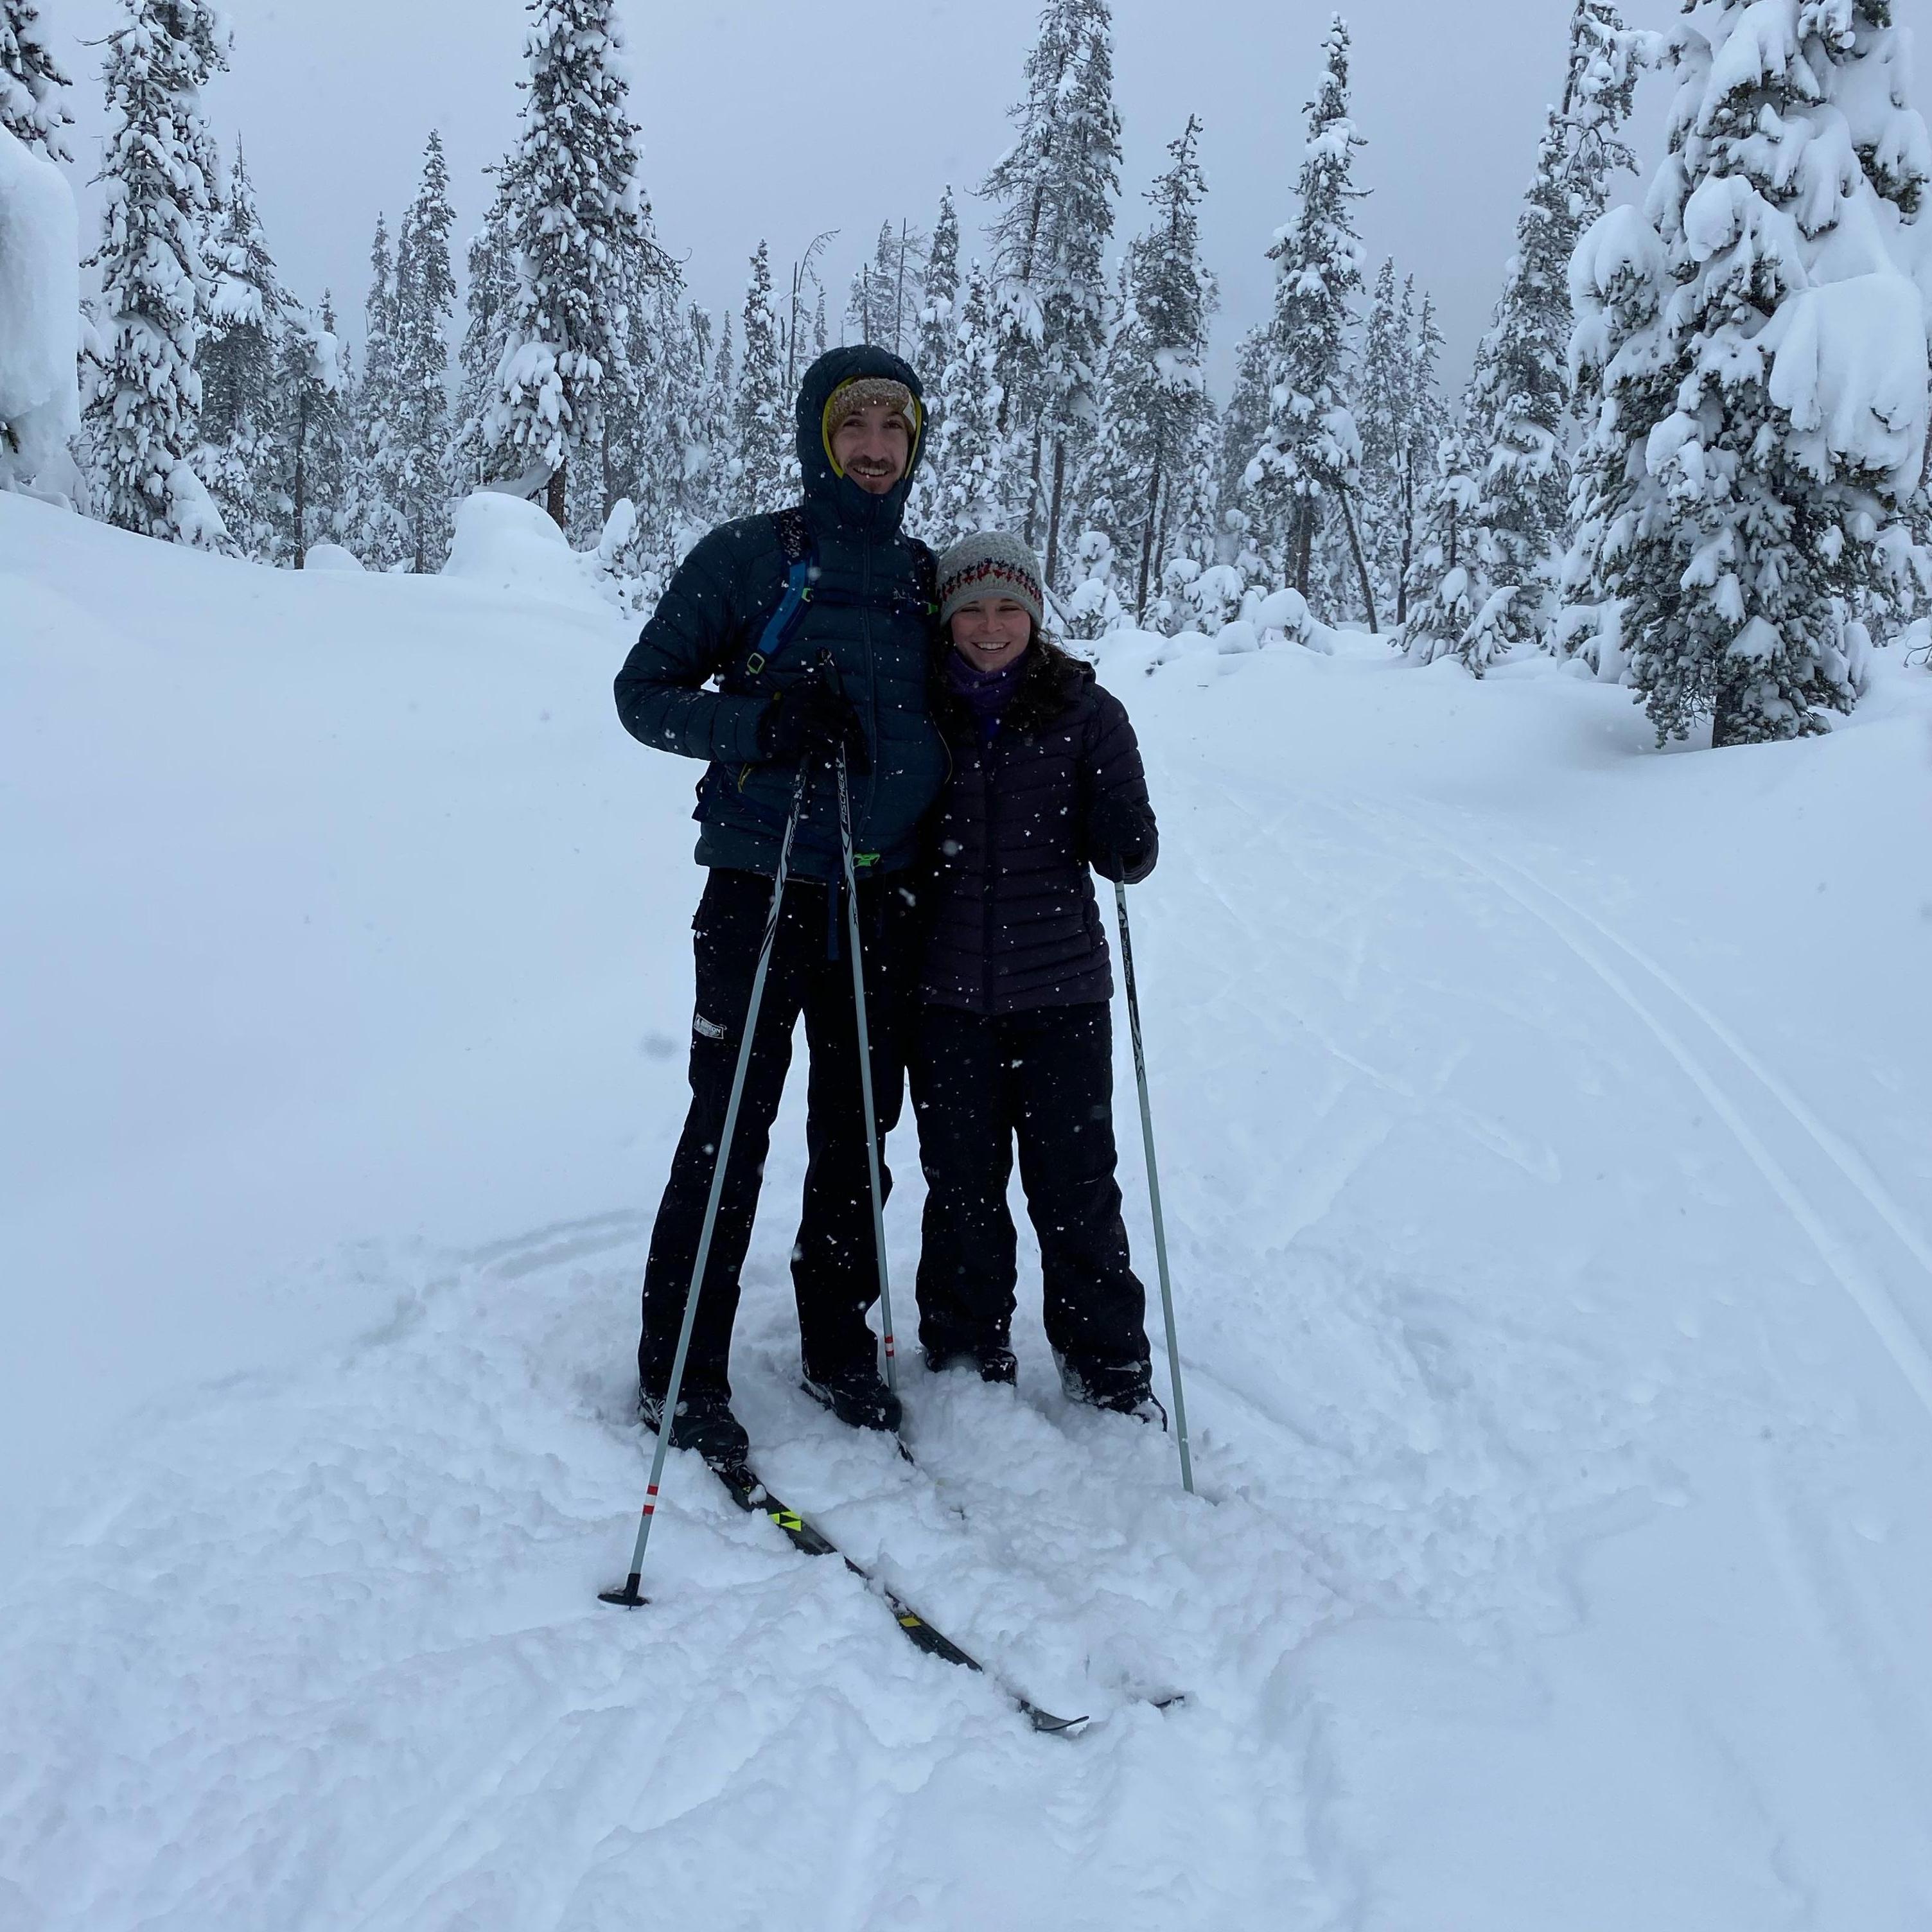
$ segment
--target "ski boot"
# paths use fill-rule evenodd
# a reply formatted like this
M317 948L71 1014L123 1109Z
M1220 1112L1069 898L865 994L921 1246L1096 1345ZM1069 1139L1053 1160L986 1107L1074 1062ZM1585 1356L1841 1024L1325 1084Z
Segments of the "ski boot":
M713 1471L722 1474L743 1469L748 1459L748 1437L730 1408L728 1394L721 1389L694 1388L687 1383L681 1390L669 1437L670 1447L695 1451ZM640 1388L638 1400L639 1417L653 1434L660 1431L663 1416L664 1396Z
M896 1434L902 1419L902 1406L897 1396L888 1388L874 1362L861 1360L820 1378L806 1372L801 1381L805 1391L848 1427Z

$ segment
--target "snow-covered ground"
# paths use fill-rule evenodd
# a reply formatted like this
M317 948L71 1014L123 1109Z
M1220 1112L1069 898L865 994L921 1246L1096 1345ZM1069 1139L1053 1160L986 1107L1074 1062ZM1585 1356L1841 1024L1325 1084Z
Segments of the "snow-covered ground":
M185 554L0 496L0 831L8 876L0 1422L0 1922L10 1932L589 1928L1306 1928L1306 1932L1921 1932L1932 1920L1932 679L1885 656L1868 704L1821 742L1659 756L1627 697L1534 662L1491 675L1405 666L1373 642L1226 655L1120 640L1106 662L1148 744L1166 856L1134 902L1202 1498L1180 1496L1166 1441L1066 1406L1030 1326L1018 1395L909 1372L914 1469L836 1426L797 1391L784 1256L802 1161L796 1112L777 1135L735 1370L765 1472L915 1604L1046 1705L1094 1714L1076 1738L1035 1736L988 1682L916 1654L854 1576L800 1557L676 1457L644 1612L597 1605L628 1553L644 1466L628 1409L636 1278L682 1096L693 770L632 746L610 713L616 618L471 580L273 573ZM909 1302L919 1189L909 1129L895 1144L894 1262ZM1128 1086L1120 1119L1140 1254L1150 1264Z

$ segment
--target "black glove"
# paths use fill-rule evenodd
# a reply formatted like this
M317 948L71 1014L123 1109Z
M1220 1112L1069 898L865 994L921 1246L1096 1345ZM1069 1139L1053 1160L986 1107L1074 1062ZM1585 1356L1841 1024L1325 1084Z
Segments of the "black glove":
M842 745L844 749L848 770L858 775L870 772L871 760L861 719L852 703L817 674L784 688L758 721L758 738L760 757L767 762L788 764L820 760L832 765Z
M1142 877L1152 843L1150 816L1145 806L1114 796L1102 795L1093 799L1086 813L1085 839L1088 860L1106 878L1132 884Z

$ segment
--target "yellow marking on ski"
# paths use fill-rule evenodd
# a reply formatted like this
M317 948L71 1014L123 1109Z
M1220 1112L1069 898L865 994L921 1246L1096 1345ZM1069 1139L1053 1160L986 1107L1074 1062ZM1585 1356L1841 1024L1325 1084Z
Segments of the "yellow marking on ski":
M772 1520L782 1528L789 1532L802 1532L804 1526L802 1518L796 1514L784 1510L771 1511Z
M909 1629L923 1627L922 1620L916 1615L910 1612L899 1614L898 1620L902 1627Z

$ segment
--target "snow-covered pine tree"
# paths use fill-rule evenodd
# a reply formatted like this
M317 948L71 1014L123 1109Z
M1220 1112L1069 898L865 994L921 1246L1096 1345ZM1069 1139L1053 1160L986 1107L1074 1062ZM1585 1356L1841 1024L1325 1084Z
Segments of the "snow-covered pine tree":
M1130 244L1122 271L1122 310L1108 347L1088 503L1092 520L1108 537L1118 595L1143 620L1150 592L1160 585L1174 514L1175 485L1183 466L1195 450L1198 424L1208 411L1204 369L1210 320L1218 299L1216 284L1199 256L1198 205L1207 190L1197 154L1201 123L1191 116L1181 136L1168 146L1171 164L1146 194L1154 213L1150 227Z
M496 188L484 222L470 240L466 250L466 329L458 352L458 384L447 464L448 495L455 500L501 476L514 458L492 445L488 428L496 390L496 375L508 348L518 283L514 248L515 196L513 156L495 167Z
M1448 411L1436 378L1444 345L1430 295L1425 290L1419 310L1414 306L1412 277L1406 280L1399 323L1410 360L1403 438L1400 454L1399 545L1396 564L1394 615L1398 638L1408 622L1412 584L1414 577L1423 510L1442 473L1446 440L1450 434Z
M279 517L275 546L275 560L301 570L313 544L340 541L351 452L344 372L332 302L326 292L319 316L289 314L283 336L274 447Z
M704 484L704 521L707 526L743 514L739 506L742 461L735 450L730 426L735 422L738 386L731 312L727 309L718 319L716 328L716 349L710 353L698 420L707 428L708 440ZM700 356L712 332L710 317L700 311L694 311L694 322L700 330Z
M203 394L195 471L212 494L230 538L242 554L260 562L274 560L283 517L277 422L282 399L283 340L292 298L283 285L266 241L241 145L238 141L218 221L205 248L210 289L196 356Z
M362 376L355 395L353 476L348 544L368 568L386 572L412 557L414 545L405 502L402 385L398 344L398 304L394 273L386 219L380 213L371 250L371 282L365 308L365 332Z
M1057 581L1068 483L1077 472L1094 423L1096 394L1106 344L1109 297L1103 259L1113 231L1120 161L1120 124L1112 99L1112 25L1108 0L1046 0L1037 38L1025 64L1026 97L1010 112L1018 131L1014 145L989 173L980 192L998 208L989 226L1000 302L1000 385L1006 400L1004 428L1018 446L1008 477L1007 520L1022 523L1029 543L1044 526L1044 564L1050 587Z
M1580 245L1570 284L1579 309L1573 361L1599 381L1603 400L1579 490L1581 528L1568 578L1593 604L1612 602L1633 684L1663 742L1709 714L1718 746L1792 737L1823 730L1825 712L1849 710L1864 686L1863 634L1851 601L1875 578L1879 531L1906 509L1923 472L1928 386L1924 300L1904 267L1932 178L1932 140L1906 98L1905 38L1883 0L1707 0L1676 38L1678 85L1669 123L1669 151L1642 210L1615 209L1599 219Z
M959 306L958 223L950 185L943 193L926 261L918 316L910 346L910 356L922 383L926 439L928 458L937 449L944 417L944 395L958 332ZM930 460L920 466L908 511L908 523L920 528L928 524L933 515L938 476Z
M925 529L928 541L940 548L971 531L1004 527L1009 486L1004 473L1010 446L1001 425L1004 399L999 378L1000 344L992 285L979 262L972 262L959 301L956 338L948 362L940 396L940 422L932 458L934 484Z
M767 244L761 240L753 255L742 314L743 350L731 423L738 473L736 514L746 515L776 511L795 500L799 489L790 398L785 394Z
M1572 321L1567 268L1582 231L1606 206L1612 174L1630 160L1619 132L1632 104L1641 38L1628 34L1606 0L1577 0L1572 13L1563 102L1549 114L1492 324L1479 347L1468 398L1472 412L1462 433L1478 490L1462 529L1459 554L1468 579L1454 597L1426 598L1414 622L1426 626L1451 620L1466 604L1473 614L1457 634L1413 640L1427 656L1450 650L1476 672L1516 644L1544 638L1555 612L1560 561L1567 544L1571 448L1576 439L1566 364Z
M863 260L854 273L848 286L842 341L852 344L878 342L882 324L882 289L874 262Z
M618 263L652 254L640 186L614 0L530 0L533 20L525 44L529 72L514 176L519 280L508 352L502 362L490 434L525 466L546 472L545 506L560 528L568 530L571 465L581 455L592 496L599 491L604 385L619 376L628 320L612 272Z
M944 190L926 262L917 326L910 353L931 401L927 410L928 430L936 432L939 413L938 398L956 340L959 285L959 226L950 184Z
M814 356L824 355L830 346L825 290L821 283L818 288L813 324Z
M713 441L722 432L721 424L705 418L706 333L697 326L703 315L686 307L679 287L662 278L653 290L651 358L643 367L638 500L653 596L712 519L708 480Z
M1405 306L1412 293L1408 287L1398 296L1393 258L1384 259L1363 332L1358 368L1356 412L1363 449L1358 495L1360 535L1378 607L1390 610L1399 602L1404 530L1405 465L1414 408L1413 314Z
M447 459L449 432L448 317L454 312L455 295L448 239L456 218L448 200L448 176L439 131L433 130L428 138L418 192L399 228L396 253L394 349L396 386L398 504L407 525L411 566L418 573L440 570L447 555L452 533Z
M202 241L217 196L217 159L201 105L201 89L226 59L218 16L204 0L122 0L122 22L108 35L104 70L110 126L100 174L105 191L104 237L96 260L100 274L104 362L88 408L94 499L106 521L137 532L213 548L226 544L218 514L188 460L198 442L202 388L194 363L208 279Z
M64 104L63 92L71 83L52 58L43 40L35 0L0 0L0 125L28 146L61 161L72 161L64 131L73 124L73 118Z
M1307 107L1308 137L1298 181L1298 212L1269 251L1277 271L1267 345L1268 424L1244 474L1261 553L1273 578L1308 595L1316 538L1324 520L1338 520L1360 572L1364 602L1372 602L1351 507L1361 458L1359 435L1343 393L1356 296L1361 286L1361 249L1354 228L1352 203L1360 196L1352 184L1354 151L1364 143L1349 117L1349 34L1345 21L1334 15L1324 40L1323 79Z
M1614 176L1636 167L1636 158L1622 132L1633 110L1639 72L1662 51L1659 36L1627 29L1611 0L1575 0L1570 28L1565 84L1560 111L1566 132L1563 185L1568 197L1568 220L1578 238L1607 207Z
M1426 656L1451 652L1478 674L1516 644L1540 638L1553 608L1555 568L1563 546L1568 490L1568 460L1563 440L1568 401L1566 360L1570 322L1566 269L1574 242L1564 182L1567 134L1559 110L1548 116L1531 186L1520 214L1502 295L1478 352L1463 433L1477 493L1461 532L1460 562L1468 583L1456 598L1430 599L1411 622L1418 628L1453 620L1465 604L1472 616L1454 637L1431 637Z
M1268 370L1269 352L1268 327L1265 323L1256 325L1244 334L1237 346L1234 380L1228 404L1222 420L1222 443L1218 473L1218 495L1223 505L1233 507L1244 494L1245 472L1266 433L1269 405Z
M1183 451L1175 468L1159 597L1150 604L1142 623L1167 634L1199 625L1203 615L1196 591L1207 572L1220 568L1220 477L1223 454L1223 428L1210 397L1208 399L1189 446Z

